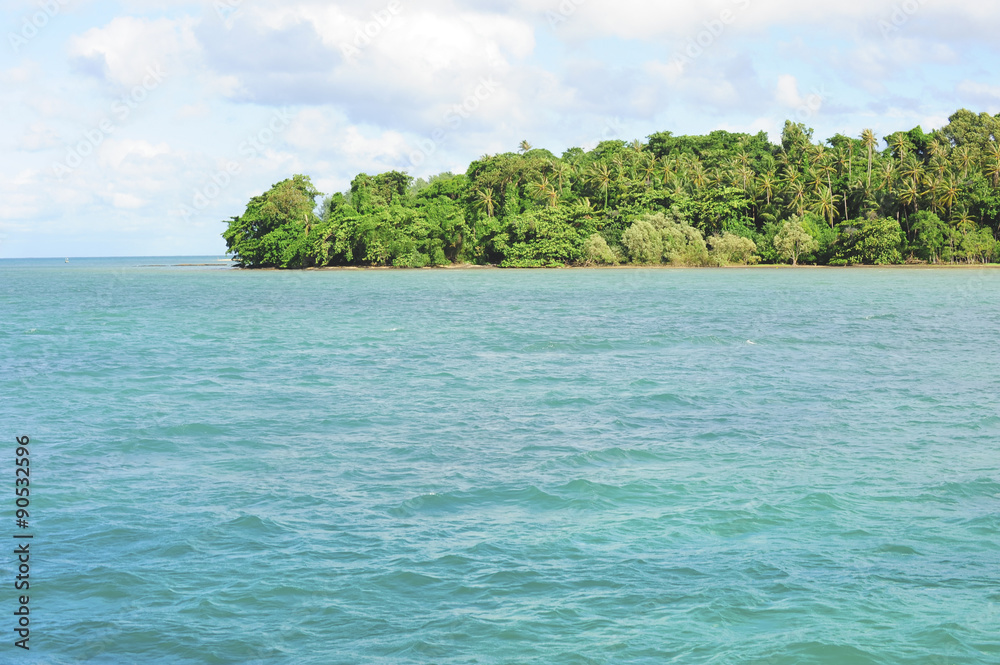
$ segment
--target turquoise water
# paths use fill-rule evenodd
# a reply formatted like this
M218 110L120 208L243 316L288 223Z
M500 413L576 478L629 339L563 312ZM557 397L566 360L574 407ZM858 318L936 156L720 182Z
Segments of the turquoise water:
M0 661L33 663L582 664L603 663L952 664L1000 662L1000 270L719 270L248 272L210 267L149 267L156 260L0 261L0 434L12 449L15 434L32 436L32 651L26 654L0 643ZM0 555L0 634L13 635L12 555ZM1 535L13 533L13 494L4 505ZM11 452L0 472L14 478Z

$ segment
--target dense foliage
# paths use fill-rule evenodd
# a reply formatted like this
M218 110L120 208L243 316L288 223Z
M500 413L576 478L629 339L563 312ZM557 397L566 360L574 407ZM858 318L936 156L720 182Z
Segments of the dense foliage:
M925 134L920 127L883 137L884 148L870 129L855 138L838 134L822 144L812 142L812 129L786 121L780 146L771 143L764 132L754 135L716 131L704 136L676 136L662 131L641 142L604 141L588 152L574 147L559 157L523 142L519 152L484 156L472 163L465 174L443 173L424 182L397 171L355 177L348 192L327 197L316 213L318 193L307 176L296 175L251 200L244 214L231 220L224 234L229 251L242 266L291 268L337 265L419 267L461 263L495 264L505 267L635 264L718 265L783 262L839 265L914 262L991 262L1000 252L995 236L1000 228L1000 117L960 110L939 130Z

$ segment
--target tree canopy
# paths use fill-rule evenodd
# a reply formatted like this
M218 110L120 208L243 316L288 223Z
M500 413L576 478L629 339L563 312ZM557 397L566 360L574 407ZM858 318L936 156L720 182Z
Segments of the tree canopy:
M318 193L307 176L295 175L250 200L243 214L230 220L224 234L230 254L244 267L296 268L339 265L416 267L470 263L517 267L664 263L702 265L785 262L841 265L913 262L990 262L999 254L996 238L1000 221L1000 117L960 109L945 127L926 134L920 126L879 137L869 129L815 143L812 128L788 120L777 145L765 135L715 131L703 136L676 136L670 132L653 133L646 142L602 141L589 151L575 146L556 156L523 140L515 152L481 156L462 174L444 173L422 180L399 171L357 175L347 191L328 196L317 206Z

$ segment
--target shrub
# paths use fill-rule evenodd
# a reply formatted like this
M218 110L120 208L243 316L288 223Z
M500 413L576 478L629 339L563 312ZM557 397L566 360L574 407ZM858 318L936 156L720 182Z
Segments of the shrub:
M842 224L841 247L830 264L834 265L867 264L882 265L903 263L900 250L902 243L902 230L897 220L888 218L865 220L859 228Z
M584 262L588 264L595 264L612 265L618 262L615 254L604 239L600 234L596 233L590 236L584 243L583 254Z
M725 232L720 236L713 236L708 240L711 246L710 257L712 263L722 266L732 264L746 265L748 263L756 263L759 258L755 255L756 245L752 240L729 232Z
M646 264L659 264L663 255L663 240L661 232L644 218L636 221L625 231L622 237L622 243L626 250L629 258L633 263Z

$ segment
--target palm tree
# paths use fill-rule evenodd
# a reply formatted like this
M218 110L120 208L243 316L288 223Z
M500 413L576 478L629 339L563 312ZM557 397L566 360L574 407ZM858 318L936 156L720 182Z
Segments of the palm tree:
M903 178L907 178L914 183L918 183L923 175L923 171L921 163L914 155L910 154L905 159L900 168L899 173Z
M678 177L678 172L680 167L677 159L667 157L662 160L662 164L660 172L663 186L667 187L675 181Z
M614 177L608 165L603 162L593 164L588 174L588 181L604 194L604 208L607 210L609 190Z
M821 191L813 207L814 211L819 214L827 220L831 228L834 228L834 215L836 210L835 197L831 189L826 189Z
M925 175L923 182L925 189L920 196L929 196L932 209L936 212L941 212L943 206L941 197L939 195L942 186L943 178L932 172Z
M555 193L558 198L558 194L551 185L547 177L543 176L539 182L535 183L531 186L531 190L536 200L549 199L551 205L555 205L552 201L550 194Z
M894 186L896 178L896 166L894 162L890 161L885 161L881 166L880 189L884 189L887 193L892 194L894 190Z
M476 200L476 207L486 212L488 218L492 218L494 214L495 201L492 189L488 188L486 189L476 189L474 193Z
M772 196L773 196L776 183L777 183L774 171L768 171L759 178L758 190L765 193L767 205L770 205Z
M896 154L900 161L901 166L906 154L908 142L906 136L903 132L897 132L890 138L885 139L891 149L895 150Z
M832 159L825 159L816 166L817 171L824 177L825 175L827 187L832 190L832 176L836 169L835 168Z
M695 191L699 191L705 187L708 181L706 170L700 160L696 158L690 163L688 173L689 180Z
M814 170L812 174L812 179L809 181L813 188L813 192L818 192L822 189L828 185L824 181L823 174L818 170Z
M553 176L557 177L559 192L562 195L564 180L571 175L573 171L572 167L564 162L556 160L556 161L550 162L550 170Z
M951 217L952 208L957 200L961 189L961 183L953 174L949 174L942 182L938 191L938 196L943 206L947 209L949 218Z
M985 175L991 179L994 188L1000 187L1000 144L991 140L988 145L986 160Z
M871 175L874 150L877 145L877 140L874 131L870 129L864 129L861 135L861 139L862 143L867 150L868 162L868 173L867 186L869 190L871 187Z
M533 149L533 146L526 140L522 140L519 145L519 153L523 154Z
M907 206L913 206L914 212L918 212L918 208L920 193L916 181L911 180L902 186L899 192L898 198L905 208Z
M821 145L814 145L809 147L809 162L814 167L826 160L827 156L827 149Z
M842 175L845 167L849 167L849 163L850 159L848 153L841 147L834 152L833 162L837 169L838 175Z
M806 198L804 184L800 181L791 181L787 187L788 191L789 201L788 207L795 210L800 217L804 212L805 202Z
M971 152L968 146L963 145L955 149L952 153L956 164L958 165L962 178L966 178L973 161Z
M615 179L618 183L622 180L625 173L625 159L623 153L617 153L611 158L611 163L615 170Z
M991 139L987 144L987 148L983 160L983 172L986 177L990 179L992 186L996 189L1000 184L1000 145L996 141Z
M929 147L929 151L932 158L937 157L942 158L946 157L949 151L948 146L945 145L944 140L939 137L933 141Z
M976 230L976 222L970 215L967 207L963 205L956 207L956 212L955 219L953 221L957 229L965 235L970 231Z
M642 162L641 173L643 174L645 182L648 187L651 184L657 168L657 157L650 153L646 153Z
M790 165L786 165L784 168L784 180L788 183L793 183L799 180L802 176L801 172L797 169Z

